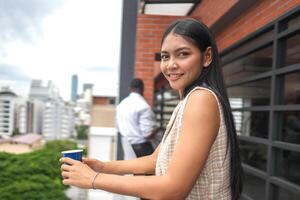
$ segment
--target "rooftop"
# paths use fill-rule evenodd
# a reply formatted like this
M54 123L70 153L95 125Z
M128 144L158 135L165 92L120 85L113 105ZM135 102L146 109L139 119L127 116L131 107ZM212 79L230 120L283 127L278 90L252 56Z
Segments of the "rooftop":
M12 142L16 143L29 144L33 144L33 143L42 139L42 136L38 134L30 133L29 134L16 136L11 139Z

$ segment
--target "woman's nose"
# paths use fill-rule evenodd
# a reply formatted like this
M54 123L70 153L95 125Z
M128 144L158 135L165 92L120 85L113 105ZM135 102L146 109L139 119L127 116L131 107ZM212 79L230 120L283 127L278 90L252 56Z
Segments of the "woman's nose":
M172 70L173 69L177 69L178 68L178 64L174 61L171 61L168 66L168 69Z

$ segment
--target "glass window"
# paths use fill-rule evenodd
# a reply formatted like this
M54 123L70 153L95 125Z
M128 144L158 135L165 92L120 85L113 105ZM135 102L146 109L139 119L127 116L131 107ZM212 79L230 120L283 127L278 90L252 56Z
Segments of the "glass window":
M299 27L300 23L300 13L296 13L296 14L283 21L280 25L280 31L284 31L284 30L293 28L298 27Z
M235 111L234 110L233 115L235 121L236 129L238 135L251 136L257 137L268 138L268 133L269 127L268 129L269 116L269 112L267 111L255 111L251 112L247 111L241 112L243 111Z
M266 145L253 143L251 142L244 141L240 141L240 149L242 162L251 166L257 168L261 170L266 171L267 157L267 149Z
M274 200L298 200L300 199L300 195L298 194L293 193L290 191L284 189L280 187L273 185L274 189L274 194L273 196Z
M264 48L242 58L228 64L223 67L223 74L225 79L225 83L228 84L233 81L240 80L246 77L249 77L254 76L267 71L270 71L272 67L272 46L267 46L269 47Z
M231 98L238 99L240 99L240 104L235 106L240 106L240 108L255 106L268 105L270 104L270 91L271 93L270 86L271 82L270 78L266 79L265 79L235 86L227 88L228 94L231 102Z
M275 175L282 178L297 184L299 185L300 183L300 153L298 152L291 151L287 150L276 149L276 158L275 171Z
M277 120L279 120L275 123L279 132L278 137L277 139L281 141L298 144L300 144L300 111L287 111L283 112L279 112L275 114L278 116Z
M244 172L244 180L248 180L246 181L244 181L243 189L243 193L244 193L248 196L255 200L264 200L265 194L265 182L264 180L257 177L253 175L246 172Z
M283 41L282 40L282 45L283 49L282 50L284 55L279 59L282 59L281 66L283 67L295 64L299 64L300 62L300 34L297 34Z
M300 104L300 73L298 70L298 72L286 74L287 75L279 76L279 78L280 84L283 89L284 90L278 90L279 94L279 103L282 104Z

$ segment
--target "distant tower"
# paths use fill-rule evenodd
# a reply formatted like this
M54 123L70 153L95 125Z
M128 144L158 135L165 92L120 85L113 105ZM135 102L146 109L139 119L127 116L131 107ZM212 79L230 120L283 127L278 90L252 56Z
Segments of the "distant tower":
M86 90L90 89L92 92L93 88L94 85L90 83L86 83L84 84L83 85L83 94Z
M78 90L77 92L78 88L78 76L74 74L72 77L72 81L71 88L72 92L71 90L71 101L76 102L77 98Z

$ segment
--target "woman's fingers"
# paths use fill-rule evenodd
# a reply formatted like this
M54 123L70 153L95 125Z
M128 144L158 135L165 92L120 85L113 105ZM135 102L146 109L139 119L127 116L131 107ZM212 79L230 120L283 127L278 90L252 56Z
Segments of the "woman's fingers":
M70 176L70 172L65 171L64 170L61 174L63 178L64 179L68 179Z
M62 164L61 167L61 171L70 171L71 170L71 166L67 164Z
M65 185L70 185L71 183L69 179L63 179L62 183Z
M81 162L67 157L62 157L59 161L62 163L67 163L65 164L73 165L77 163L77 162Z

